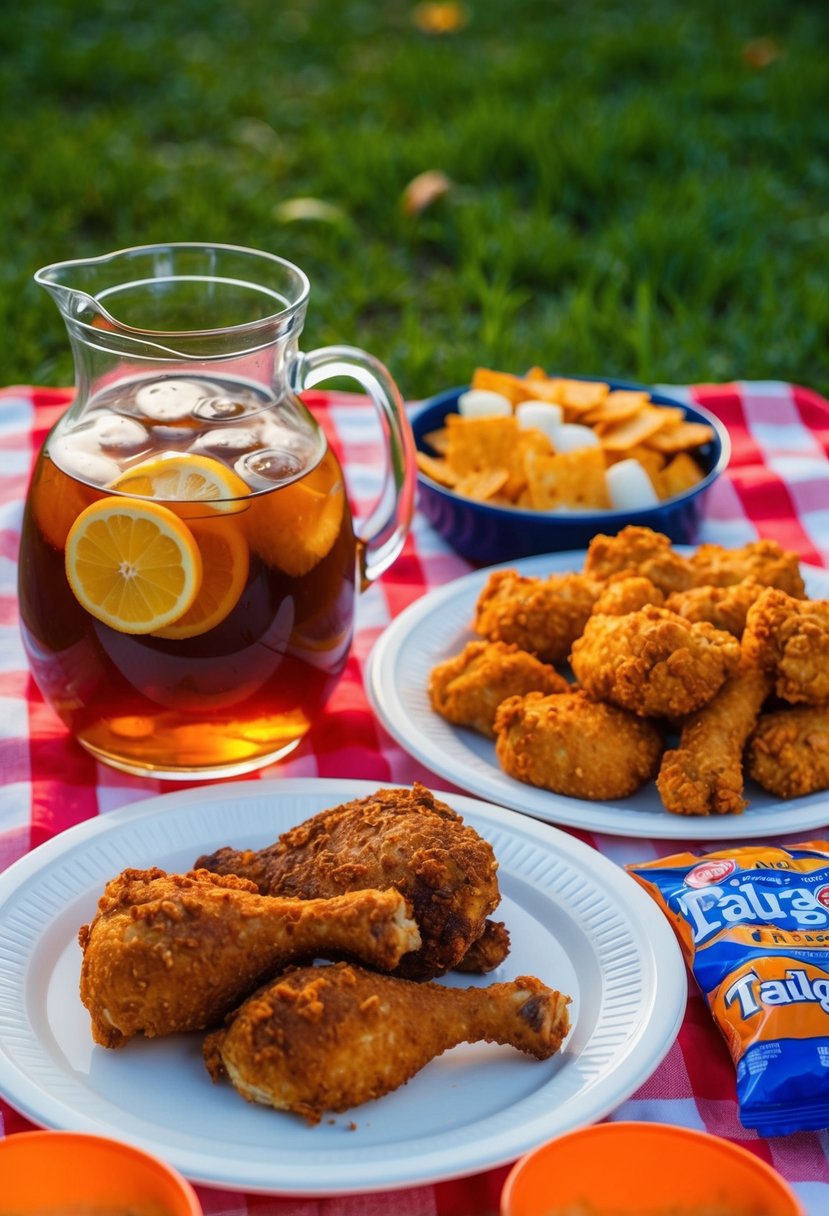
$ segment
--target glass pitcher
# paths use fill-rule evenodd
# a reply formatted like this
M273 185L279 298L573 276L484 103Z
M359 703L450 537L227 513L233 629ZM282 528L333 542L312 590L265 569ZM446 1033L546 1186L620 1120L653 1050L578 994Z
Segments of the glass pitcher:
M48 436L33 471L21 538L19 593L23 639L35 679L45 698L84 747L96 757L127 772L171 778L218 777L249 771L287 755L311 728L344 669L352 637L355 596L396 560L412 519L415 477L413 441L398 390L384 365L355 347L333 346L302 354L298 348L310 287L304 272L277 256L233 246L183 243L133 248L97 258L64 262L40 269L34 277L55 299L68 330L76 367L76 398ZM388 463L383 491L369 517L354 528L339 462L297 393L333 376L353 377L367 392L379 413Z

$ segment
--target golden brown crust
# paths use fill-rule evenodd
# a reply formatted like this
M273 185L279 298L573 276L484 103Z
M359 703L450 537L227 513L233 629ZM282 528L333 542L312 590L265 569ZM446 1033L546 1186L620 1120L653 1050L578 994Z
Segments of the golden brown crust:
M510 946L510 935L504 923L487 920L482 934L470 947L454 969L464 973L485 974L497 968L509 954Z
M736 639L706 622L689 622L666 609L651 605L625 616L594 616L588 621L583 634L574 644L571 654L571 665L579 683L592 698L607 701L644 717L681 718L709 702L740 662L740 645Z
M473 641L466 645L463 651L435 667L430 674L428 690L433 709L448 721L477 731L490 738L495 738L493 725L496 710L501 701L512 695L519 695L536 690L546 693L566 691L568 682L553 668L512 643Z
M805 586L800 572L798 555L792 551L784 550L776 541L766 539L751 542L739 548L726 548L716 544L704 544L698 547L690 559L693 586L728 586L752 578L765 586L776 587L797 598L805 596Z
M643 576L617 576L603 587L594 605L592 615L624 615L651 604L662 605L665 600L665 595L651 580Z
M714 699L684 722L679 747L665 752L656 783L665 808L672 813L690 815L741 813L748 803L744 797L743 752L746 741L754 726L761 708L771 689L770 677L752 664L744 664L723 686Z
M787 709L762 715L748 743L746 760L748 774L770 793L785 799L803 796L829 788L829 706Z
M750 577L738 582L724 586L701 586L672 594L665 602L665 607L690 621L709 621L715 628L727 631L737 638L741 638L745 628L747 615L751 606L764 590L765 586L755 578Z
M592 800L623 798L631 794L655 774L662 748L662 736L654 724L613 706L590 700L582 690L548 696L535 693L509 699L500 706L496 718L496 753L505 772L519 780L564 795Z
M368 797L320 812L257 853L224 849L195 863L219 873L239 873L252 879L263 893L309 899L371 888L397 888L410 903L422 935L422 947L401 961L400 973L417 979L440 975L456 965L484 930L484 923L500 901L496 863L491 846L453 810L418 782L410 789L382 789Z
M829 702L829 600L799 600L778 589L766 589L748 611L743 647L763 668L774 676L776 694L792 704L821 705Z
M584 565L584 575L589 579L600 582L606 582L614 578L634 576L646 578L665 594L686 589L692 582L691 568L688 559L674 551L669 538L648 528L630 525L615 535L597 534L589 544Z
M591 611L599 589L594 583L578 574L552 575L544 579L522 576L513 570L499 570L492 573L478 598L473 625L475 632L486 640L512 643L548 663L556 663L565 659L575 638L579 636Z
M205 1063L214 1081L228 1076L244 1098L293 1112L316 1124L326 1111L344 1111L390 1092L408 1081L433 1058L461 1042L487 1041L508 1044L541 1060L557 1052L569 1028L568 998L531 976L480 988L453 988L377 975L358 967L337 965L290 970L253 996L228 1019L227 1027L207 1037L204 1048Z
M405 953L418 947L421 938L404 898L396 891L363 891L324 901L265 898L246 880L199 871L177 876L155 868L147 871L127 870L108 883L93 921L78 932L83 954L79 995L91 1016L93 1039L106 1047L117 1047L142 1031L148 1037L205 1028L221 1019L235 1004L278 967L308 955L354 956L378 968L394 968Z

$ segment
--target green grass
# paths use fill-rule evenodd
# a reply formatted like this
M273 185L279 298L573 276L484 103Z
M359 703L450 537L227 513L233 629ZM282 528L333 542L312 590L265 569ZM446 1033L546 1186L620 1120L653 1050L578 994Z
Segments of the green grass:
M162 240L218 240L277 251L305 268L313 284L304 347L339 341L362 345L384 360L409 398L465 381L477 363L518 371L538 362L550 370L676 382L742 377L792 379L829 394L829 6L807 0L695 0L468 0L466 28L439 38L420 33L404 0L179 1L152 5L123 0L30 0L2 22L0 229L6 236L0 270L0 347L3 382L66 383L73 377L68 342L54 305L30 278L46 262ZM400 195L413 176L429 168L445 171L454 188L417 217L403 214ZM282 218L279 204L308 195L340 208L336 221ZM773 39L780 54L762 68L746 63L745 47L758 38Z

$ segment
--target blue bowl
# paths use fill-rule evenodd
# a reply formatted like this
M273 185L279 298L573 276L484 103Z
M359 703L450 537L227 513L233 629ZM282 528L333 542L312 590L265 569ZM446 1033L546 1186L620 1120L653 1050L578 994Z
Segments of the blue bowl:
M683 407L688 421L707 423L715 431L713 440L693 452L706 473L702 480L686 492L642 510L612 510L577 513L541 512L474 501L460 496L418 471L418 508L451 547L473 563L489 565L543 553L585 548L597 533L615 534L628 525L644 526L667 535L675 543L692 543L696 537L706 495L731 458L729 435L722 422L703 408L685 403L630 382L603 380L613 389L643 389L649 392L652 404ZM435 455L423 436L442 427L447 414L457 412L457 400L467 386L455 388L428 399L412 413L411 422L416 448L430 455Z

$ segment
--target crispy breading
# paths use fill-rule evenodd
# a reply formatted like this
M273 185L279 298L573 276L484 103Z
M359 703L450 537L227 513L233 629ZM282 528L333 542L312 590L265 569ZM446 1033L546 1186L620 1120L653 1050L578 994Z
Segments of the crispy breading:
M650 604L636 612L621 616L596 615L589 619L581 637L574 642L571 654L571 667L581 687L595 700L606 700L644 717L680 718L698 709L711 700L740 662L740 644L735 638L705 622L689 622L664 608Z
M690 621L708 621L717 628L726 631L741 639L745 627L748 610L765 589L765 585L752 576L740 581L723 586L707 585L690 588L686 591L673 593L665 602L665 607Z
M764 702L771 691L771 678L754 664L744 662L738 671L730 677L712 700L683 723L679 746L664 753L656 783L665 808L675 814L696 815L739 813L748 805L744 797L743 750Z
M80 986L81 1000L91 1015L93 1040L106 1047L118 1047L140 1032L149 1037L206 1028L217 1023L260 982L288 963L306 956L353 957L383 969L395 968L402 956L420 945L420 935L405 898L395 890L350 892L328 900L266 899L247 880L198 871L179 876L156 868L145 871L128 869L107 884L93 921L78 931L83 953Z
M630 576L615 577L603 587L594 605L592 615L623 615L637 610L649 604L663 605L665 598L664 593L649 579L642 576Z
M555 663L565 659L574 640L580 635L598 593L598 588L589 580L578 574L556 574L543 579L519 575L514 569L493 571L478 598L473 625L475 632L486 640L512 643L535 655L544 662Z
M805 589L799 566L799 559L796 552L785 550L774 540L765 539L751 542L739 548L726 548L717 544L704 544L698 547L690 559L693 586L728 586L750 577L766 586L776 587L797 598L803 597Z
M776 695L789 702L816 705L829 702L829 600L799 600L779 589L766 589L749 609L743 641L745 652L755 657L762 668L774 675Z
M380 789L373 794L321 812L281 835L276 842L258 851L226 848L198 859L196 865L217 873L236 873L252 880L263 894L311 899L371 888L397 888L410 903L422 936L422 947L403 958L398 973L415 979L439 976L456 965L485 930L487 918L500 901L496 860L491 846L451 808L418 782L411 788Z
M551 666L511 643L474 641L467 644L461 653L437 665L431 672L428 689L431 703L435 711L450 722L473 729L490 738L494 738L493 724L496 710L501 701L512 695L520 695L535 690L547 693L567 691L567 681Z
M460 1043L484 1041L510 1045L542 1061L558 1051L569 1028L568 997L529 976L484 987L456 988L430 983L418 984L342 965L292 969L248 999L222 1029L207 1036L204 1045L205 1064L215 1082L227 1076L245 1099L296 1113L315 1125L326 1111L342 1112L396 1090L437 1056Z
M693 582L689 559L673 551L669 537L645 527L628 525L615 535L598 534L589 543L584 566L584 575L591 580L605 583L616 576L637 576L647 578L665 594L686 589Z
M539 693L510 698L499 706L496 716L496 754L505 772L519 780L568 796L593 800L620 798L630 795L655 774L663 744L660 732L653 723L613 706L590 700L582 690L545 696Z
M769 792L784 799L803 796L829 788L829 705L821 707L801 707L772 712L761 716L748 743L746 759L747 771L751 778Z

